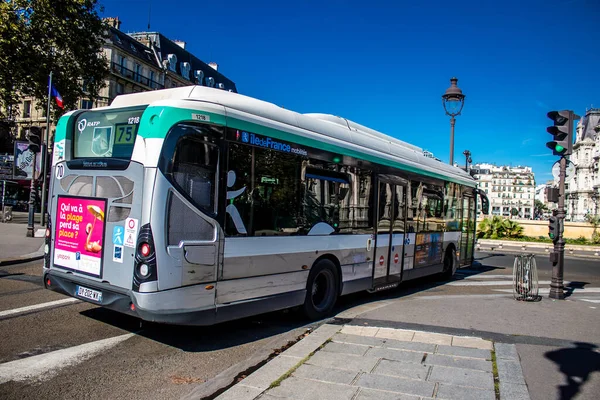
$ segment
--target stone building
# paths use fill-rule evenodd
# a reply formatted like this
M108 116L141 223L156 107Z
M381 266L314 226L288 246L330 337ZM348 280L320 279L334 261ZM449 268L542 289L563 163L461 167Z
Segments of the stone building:
M600 108L592 108L587 110L584 117L580 119L577 125L575 141L573 148L573 153L570 157L570 161L574 163L576 168L575 177L567 183L566 194L567 219L574 221L584 221L586 214L598 214L600 211L599 199L600 195L600 173L599 169L600 153Z
M478 187L486 192L490 203L490 214L495 215L509 217L529 219L534 217L535 195L535 181L534 174L531 168L519 166L515 167L507 166L497 166L492 164L482 163L473 165L471 169L471 173L478 182Z

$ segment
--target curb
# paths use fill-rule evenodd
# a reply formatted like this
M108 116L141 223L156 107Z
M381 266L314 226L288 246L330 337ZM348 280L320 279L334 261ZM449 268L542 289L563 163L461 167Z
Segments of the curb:
M475 251L500 251L522 253L549 254L554 249L553 245L543 243L527 242L517 242L498 241L494 242L477 242L475 246ZM571 247L567 246L565 249L565 255L579 258L594 259L600 259L600 248L596 247Z
M40 248L36 251L28 254L0 260L0 266L5 266L17 264L25 263L38 260L43 259L45 254L44 251L45 244L42 244Z
M273 359L253 373L218 396L215 400L253 400L269 388L273 382L283 378L289 371L317 350L343 327L339 325L324 324L313 332Z

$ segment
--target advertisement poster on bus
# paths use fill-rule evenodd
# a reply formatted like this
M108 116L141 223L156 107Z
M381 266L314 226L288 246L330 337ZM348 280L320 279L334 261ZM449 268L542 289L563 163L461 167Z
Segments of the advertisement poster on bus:
M58 266L100 278L102 272L103 246L105 230L105 220L106 200L77 197L58 196L55 227L54 264Z
M29 143L24 141L16 141L14 145L14 154L13 173L14 179L21 180L28 180L32 179L33 171L33 165L34 153L29 150ZM42 162L41 152L36 153L36 178L40 177Z
M415 252L415 266L426 266L434 264L441 263L442 259L442 248L443 242L442 233L420 233L416 235Z

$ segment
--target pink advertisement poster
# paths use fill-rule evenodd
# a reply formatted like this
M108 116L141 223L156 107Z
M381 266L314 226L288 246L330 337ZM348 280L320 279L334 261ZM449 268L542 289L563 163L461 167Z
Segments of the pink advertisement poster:
M60 266L94 276L100 277L101 273L105 224L105 218L106 200L77 197L68 197L58 196L55 227L54 258L54 264Z

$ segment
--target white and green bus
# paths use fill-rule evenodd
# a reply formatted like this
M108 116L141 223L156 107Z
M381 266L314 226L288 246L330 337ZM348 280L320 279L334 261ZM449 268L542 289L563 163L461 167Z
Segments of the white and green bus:
M477 200L480 196L485 210L488 201L467 172L426 156L422 149L340 117L324 114L299 114L250 97L207 87L192 86L119 96L109 107L69 112L59 120L55 137L50 198L51 222L47 230L44 281L47 288L150 321L179 324L205 325L300 305L310 318L321 318L331 311L338 296L360 291L375 291L397 287L401 282L433 274L451 277L458 266L472 263Z

